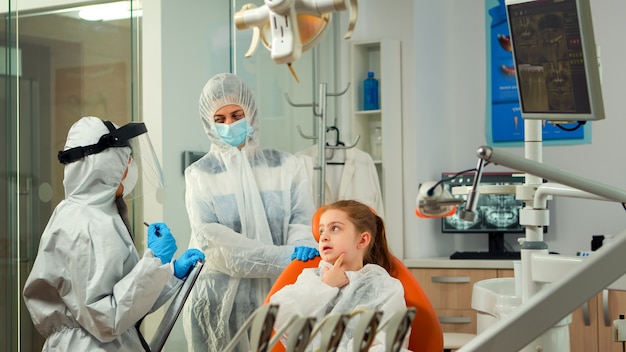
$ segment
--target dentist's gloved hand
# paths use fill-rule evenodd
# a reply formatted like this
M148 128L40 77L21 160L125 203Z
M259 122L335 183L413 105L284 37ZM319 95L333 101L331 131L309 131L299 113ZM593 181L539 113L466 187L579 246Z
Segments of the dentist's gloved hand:
M177 249L176 241L166 224L157 222L148 226L148 247L153 251L154 255L160 259L163 264L169 263Z
M190 272L195 263L200 260L204 260L205 256L203 252L194 248L192 248L185 251L179 258L174 261L174 275L179 279L184 279Z
M306 261L314 258L320 255L318 249L311 247L301 246L297 246L291 256L292 260L296 259L302 261Z

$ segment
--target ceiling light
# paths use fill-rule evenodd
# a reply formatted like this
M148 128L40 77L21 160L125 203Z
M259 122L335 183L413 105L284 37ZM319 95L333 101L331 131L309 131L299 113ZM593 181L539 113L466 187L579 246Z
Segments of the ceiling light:
M79 13L79 18L89 21L107 21L125 19L142 16L142 9L131 9L131 2L126 1L94 5L82 7Z

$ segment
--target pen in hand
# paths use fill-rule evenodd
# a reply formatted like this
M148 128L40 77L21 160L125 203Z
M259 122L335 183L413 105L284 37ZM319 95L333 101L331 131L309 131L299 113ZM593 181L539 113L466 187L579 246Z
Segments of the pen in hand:
M158 236L156 237L161 237L161 235L158 230L158 227L155 231L155 234ZM143 222L146 227L147 227L151 226L146 222L145 221Z

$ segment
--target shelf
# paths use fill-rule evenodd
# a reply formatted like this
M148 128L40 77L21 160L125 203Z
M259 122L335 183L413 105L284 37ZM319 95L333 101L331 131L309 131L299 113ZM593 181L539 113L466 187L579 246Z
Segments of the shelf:
M381 114L382 110L378 109L379 110L358 110L353 113L356 115L372 115Z
M350 80L355 88L351 90L351 111L350 130L353 139L357 134L361 137L356 147L373 156L371 140L372 133L377 127L381 127L382 143L380 157L376 157L374 162L380 185L383 200L385 224L387 228L389 247L396 256L404 257L404 217L402 183L402 128L401 124L402 104L401 50L400 41L396 40L383 39L376 41L352 42L351 47L351 73ZM367 77L369 71L374 72L374 76L379 82L379 97L380 109L374 110L363 110L363 82Z

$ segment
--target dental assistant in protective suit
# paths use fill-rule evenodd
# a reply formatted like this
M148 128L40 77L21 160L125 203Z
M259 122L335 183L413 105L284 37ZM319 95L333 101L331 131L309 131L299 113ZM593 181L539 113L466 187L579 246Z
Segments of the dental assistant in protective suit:
M255 310L261 306L273 282L292 259L306 260L318 255L317 244L312 236L311 221L314 210L311 188L302 161L289 153L259 146L257 109L250 89L235 74L223 73L215 76L208 81L200 96L200 113L205 131L211 143L209 152L185 170L186 190L186 205L192 231L190 247L201 248L206 256L206 262L183 310L183 324L189 351L222 351ZM237 351L251 351L248 335L244 335L237 347Z
M147 131L143 123L131 123L119 128L110 122L94 117L83 117L70 128L64 149L59 154L59 161L64 164L64 177L65 199L57 205L41 237L38 253L23 292L25 302L35 326L46 339L43 351L140 351L144 349L136 324L147 314L162 305L177 289L196 261L203 259L203 253L196 249L190 249L172 263L172 258L177 248L175 240L167 226L162 223L151 224L148 229L148 248L141 259L134 245L123 196L131 191L134 184L125 183L137 179L132 177L133 165L129 140Z

